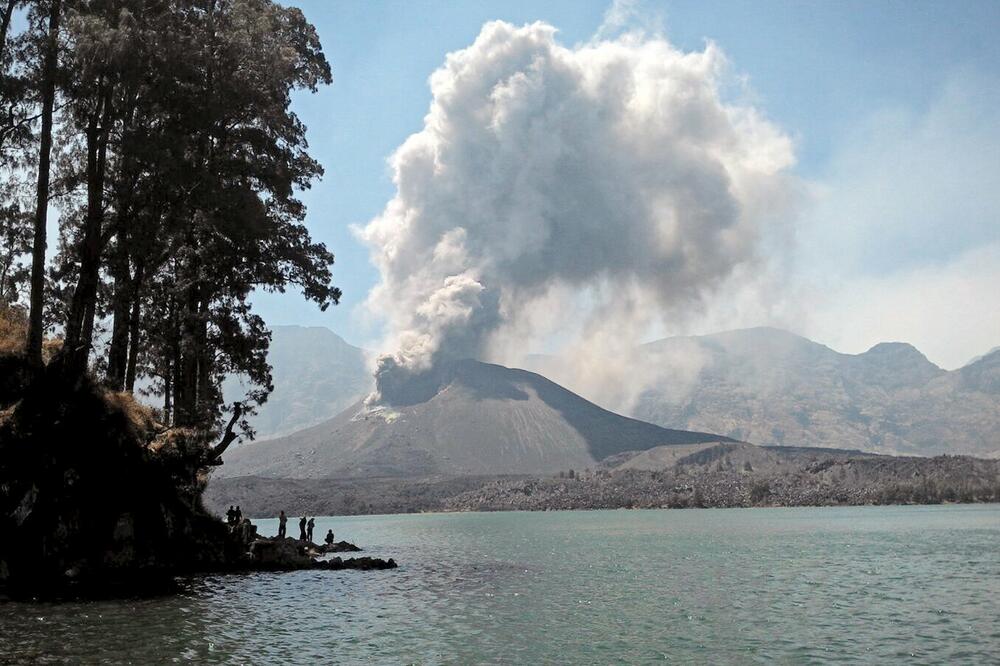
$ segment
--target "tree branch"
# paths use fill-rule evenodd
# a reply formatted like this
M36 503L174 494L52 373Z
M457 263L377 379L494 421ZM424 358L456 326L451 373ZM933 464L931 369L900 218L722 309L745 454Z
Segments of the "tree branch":
M233 405L233 413L221 440L216 446L212 448L208 456L207 461L207 465L221 465L222 462L220 458L233 441L237 440L238 436L233 430L242 415L243 409L243 402L235 402Z

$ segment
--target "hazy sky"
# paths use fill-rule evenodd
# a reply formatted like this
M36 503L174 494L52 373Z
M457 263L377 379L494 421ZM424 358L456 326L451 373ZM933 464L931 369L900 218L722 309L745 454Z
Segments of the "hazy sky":
M659 31L680 51L703 52L708 39L726 55L732 97L747 101L794 142L795 165L790 172L801 182L802 195L783 237L765 247L771 265L711 298L701 315L666 333L696 333L761 324L782 326L846 352L860 352L881 340L909 340L943 367L954 367L1000 343L1000 62L1000 2L879 2L649 2L634 5L626 26ZM397 193L386 159L412 134L421 130L432 98L427 78L444 64L446 54L472 45L485 23L498 18L518 26L540 20L558 29L556 40L567 48L590 41L608 23L609 11L630 8L605 2L344 2L317 0L298 3L318 30L334 72L334 84L315 95L297 96L294 107L308 127L311 150L326 168L326 178L303 196L309 207L309 228L338 256L334 274L345 295L341 305L322 314L292 294L258 296L258 309L271 324L326 325L355 344L375 345L383 330L359 307L380 276L349 226L366 226Z

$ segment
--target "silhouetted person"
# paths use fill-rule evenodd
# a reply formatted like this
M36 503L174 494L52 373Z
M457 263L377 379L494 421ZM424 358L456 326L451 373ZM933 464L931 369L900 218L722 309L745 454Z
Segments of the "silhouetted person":
M307 525L307 533L308 541L313 542L314 522L314 518L309 518Z
M281 510L278 519L279 520L278 537L282 539L286 537L286 528L287 518L285 512Z
M227 525L231 526L235 524L235 510L233 505L231 505L226 513Z
M332 545L334 542L334 534L332 530L333 529L329 530L325 538L325 543L328 545Z
M234 524L238 524L242 521L243 517L241 509L238 504L235 509L234 520Z
M306 541L307 537L306 527L307 525L307 519L303 515L299 522L300 531L300 535L299 539L302 541Z

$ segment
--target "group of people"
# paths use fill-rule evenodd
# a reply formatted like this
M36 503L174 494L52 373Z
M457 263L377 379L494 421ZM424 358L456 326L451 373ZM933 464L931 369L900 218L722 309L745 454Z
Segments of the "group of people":
M238 525L242 521L243 517L241 509L238 505L234 507L232 504L226 512L227 524L231 527Z
M299 540L304 541L312 542L315 523L314 518L302 516L299 522L300 532ZM279 515L278 519L279 523L278 532L278 538L286 538L286 531L287 517L283 509ZM328 532L324 540L327 545L334 544L334 534L331 528Z
M226 513L226 521L231 530L234 531L244 526L244 518L240 506L233 506L231 505ZM300 532L299 541L305 541L312 542L315 523L314 518L302 516L299 522ZM281 511L278 518L279 524L277 537L282 539L286 537L286 531L287 517L284 511ZM326 545L333 545L335 538L332 529L327 532L324 540ZM249 525L249 521L245 521Z
M251 544L257 537L257 529L248 518L243 515L240 506L233 506L231 505L226 513L227 524L231 533L237 536L240 541L245 544Z

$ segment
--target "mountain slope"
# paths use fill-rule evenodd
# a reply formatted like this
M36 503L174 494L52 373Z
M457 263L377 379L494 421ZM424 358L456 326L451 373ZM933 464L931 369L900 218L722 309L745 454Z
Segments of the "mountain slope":
M341 337L324 327L274 326L268 359L272 367L274 390L251 423L262 438L293 432L320 422L338 413L371 391L374 385L371 371L366 364L364 351L345 342ZM237 379L230 377L223 383L223 391L229 401L241 399L242 390Z
M354 477L412 477L436 475L540 474L591 467L611 455L663 445L728 440L715 435L666 429L606 411L539 375L526 371L467 360L451 364L442 369L438 390L427 400L399 407L366 410L360 402L329 421L282 438L246 444L230 450L216 476L227 477L252 475L293 478Z
M658 368L657 379L643 390L628 414L667 427L712 431L757 444L777 444L858 449L882 453L929 455L947 453L1000 456L1000 353L992 353L959 370L948 372L934 365L908 343L882 343L859 355L845 354L779 329L757 328L697 337L664 339L644 346L638 353L642 363ZM680 370L686 359L693 359L696 371ZM558 370L550 376L561 379Z

